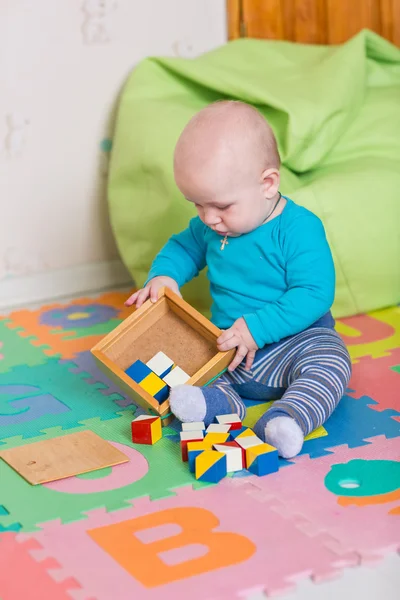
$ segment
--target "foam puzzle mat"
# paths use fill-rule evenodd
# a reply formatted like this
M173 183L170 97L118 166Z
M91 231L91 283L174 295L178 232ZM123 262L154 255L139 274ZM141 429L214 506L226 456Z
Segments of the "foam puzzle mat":
M92 299L83 298L67 304L45 306L38 310L18 310L0 319L0 450L89 429L128 455L130 462L103 470L33 487L0 459L0 600L160 600L166 598L201 600L236 600L273 595L292 589L301 578L311 578L315 583L340 575L345 568L378 561L388 553L400 552L400 308L395 307L338 321L337 330L348 345L353 362L353 375L348 389L332 418L306 441L301 455L290 461L281 460L279 472L260 478L243 471L214 485L197 482L180 457L178 425L175 421L163 430L163 439L152 447L131 443L130 420L143 413L96 368L89 349L132 312L124 307L125 294L111 292ZM251 426L269 405L248 402L247 426Z

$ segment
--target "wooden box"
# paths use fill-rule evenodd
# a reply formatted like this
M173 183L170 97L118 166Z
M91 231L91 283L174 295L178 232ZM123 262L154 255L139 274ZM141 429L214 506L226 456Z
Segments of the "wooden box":
M209 383L226 370L235 353L234 349L227 352L219 352L215 342L222 332L202 315L168 288L163 288L160 292L158 301L154 304L149 300L94 346L91 351L101 369L136 403L151 413L161 416L163 425L168 424L172 419L168 399L160 404L125 373L126 369L138 359L145 363L161 350L191 377L186 384L201 386Z

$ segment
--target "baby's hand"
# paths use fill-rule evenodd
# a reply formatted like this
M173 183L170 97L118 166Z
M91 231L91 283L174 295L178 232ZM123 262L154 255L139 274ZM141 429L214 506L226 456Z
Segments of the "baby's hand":
M147 285L130 296L125 302L125 306L128 307L135 304L138 309L150 296L151 302L156 302L158 299L158 295L159 291L162 287L166 287L170 289L179 296L181 296L177 282L171 278L166 276L159 276L150 280Z
M246 362L245 366L246 370L250 370L254 360L255 354L258 348L243 318L239 318L229 329L225 330L217 340L217 346L220 351L227 351L236 347L238 348L235 357L227 369L232 372L243 360L246 356Z

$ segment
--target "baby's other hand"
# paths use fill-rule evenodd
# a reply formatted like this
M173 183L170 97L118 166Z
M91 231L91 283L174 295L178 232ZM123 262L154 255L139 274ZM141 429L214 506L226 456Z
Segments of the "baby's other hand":
M258 347L251 334L244 319L245 318L239 318L229 329L225 330L217 340L217 346L220 351L227 351L233 348L238 348L235 357L228 368L231 371L235 370L238 365L246 358L246 362L245 366L246 370L250 370L252 366Z
M158 300L158 293L161 288L166 287L170 289L179 296L181 296L177 282L171 278L166 276L159 276L150 280L145 287L137 291L128 298L125 302L125 306L129 307L135 304L138 309L149 297L153 303Z

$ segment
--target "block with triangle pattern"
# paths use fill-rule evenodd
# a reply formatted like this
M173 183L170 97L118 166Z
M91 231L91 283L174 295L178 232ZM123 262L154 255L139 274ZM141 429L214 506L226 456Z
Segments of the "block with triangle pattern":
M262 444L246 448L246 468L252 473L259 476L267 475L274 472L278 471L279 469L278 453L276 448L266 443L262 443Z
M195 476L197 480L213 483L217 483L227 475L227 463L226 454L218 452L214 450L205 450L195 458Z

